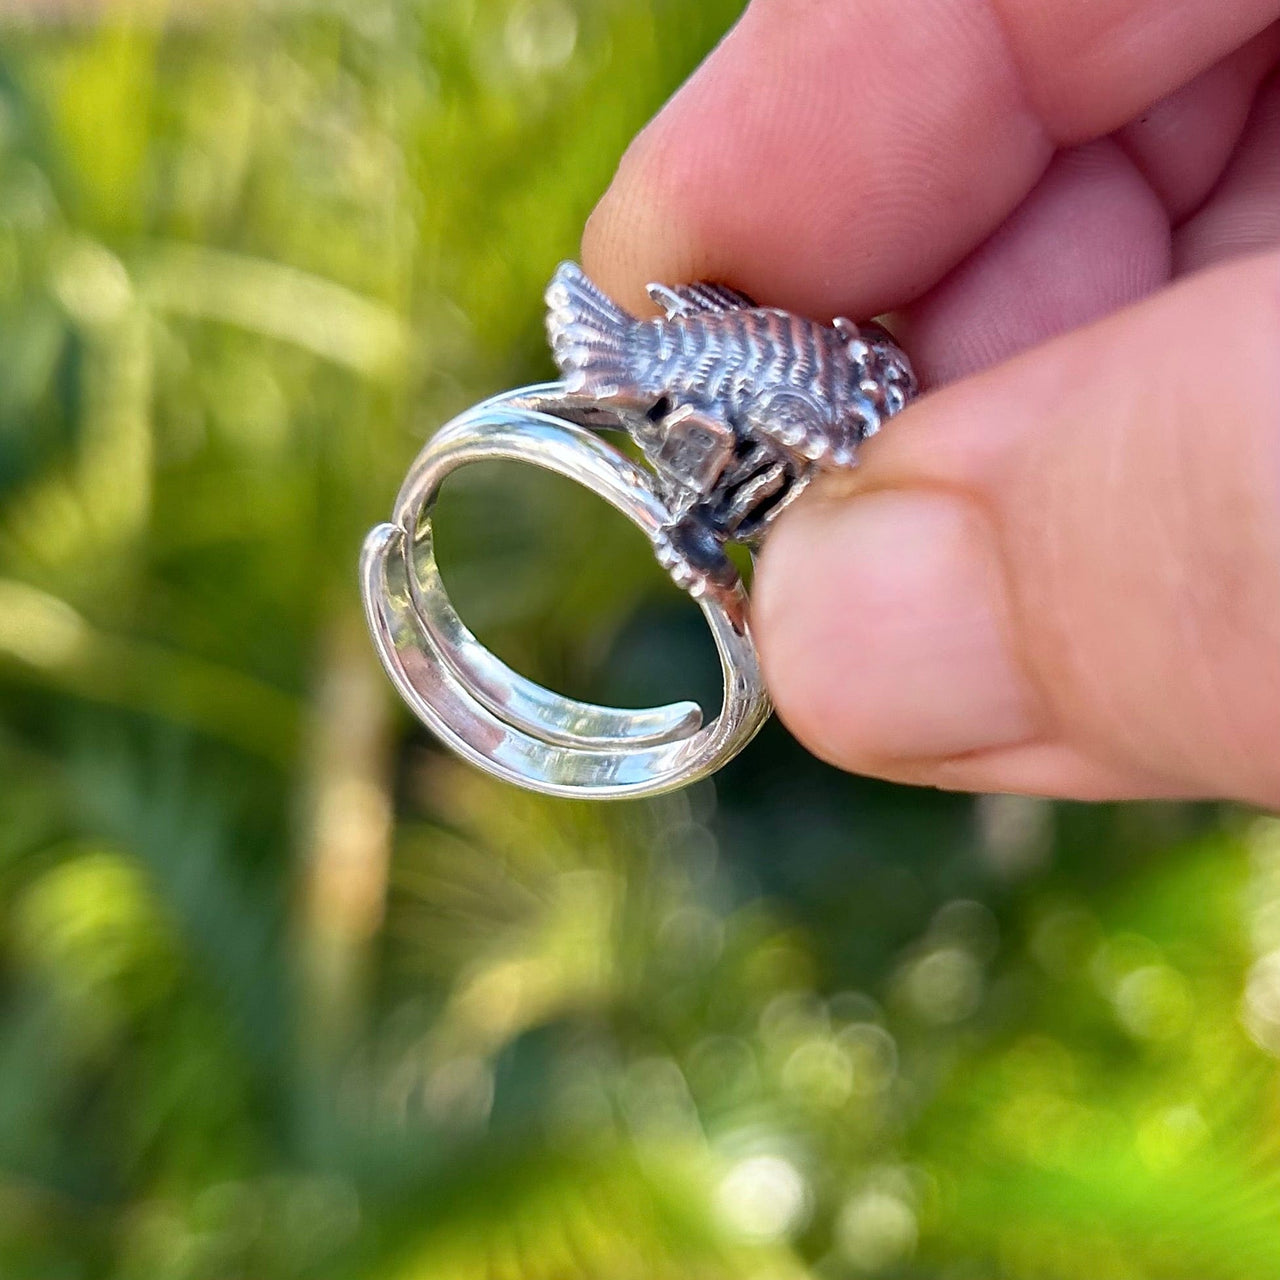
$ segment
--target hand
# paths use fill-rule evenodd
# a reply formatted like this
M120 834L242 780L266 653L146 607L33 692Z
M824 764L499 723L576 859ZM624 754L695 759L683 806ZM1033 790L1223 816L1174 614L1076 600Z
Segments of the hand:
M724 43L634 144L585 234L587 270L625 304L642 306L643 282L713 279L819 318L897 312L895 326L931 393L864 448L861 468L801 501L773 533L756 577L755 616L767 677L782 718L812 750L845 768L944 787L1084 797L1217 796L1280 804L1280 0L756 0Z

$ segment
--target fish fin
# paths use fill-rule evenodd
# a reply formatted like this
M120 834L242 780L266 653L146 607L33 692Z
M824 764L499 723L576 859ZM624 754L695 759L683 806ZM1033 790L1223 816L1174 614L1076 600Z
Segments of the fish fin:
M702 313L718 313L755 308L757 303L745 294L724 286L706 283L671 287L654 283L646 288L652 301L663 309L668 319Z
M570 392L607 398L633 381L628 366L627 335L637 321L605 295L574 262L564 262L557 270L546 292L548 336L554 357Z
M833 444L821 413L808 399L790 387L768 389L755 399L746 411L747 419L760 436L782 448L792 457L820 464L828 461L833 449Z

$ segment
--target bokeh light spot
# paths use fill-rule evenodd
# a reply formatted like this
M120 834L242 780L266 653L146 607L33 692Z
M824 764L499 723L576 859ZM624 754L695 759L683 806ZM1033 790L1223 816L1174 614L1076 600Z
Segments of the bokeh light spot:
M805 1178L792 1162L780 1156L763 1154L744 1158L733 1165L720 1182L716 1197L719 1215L728 1228L744 1239L759 1242L783 1239L794 1233L802 1225L808 1214L810 1197Z
M855 1268L865 1273L879 1272L906 1262L916 1250L918 1227L915 1211L903 1198L886 1190L870 1188L849 1199L840 1212L836 1227L836 1235L841 1252Z

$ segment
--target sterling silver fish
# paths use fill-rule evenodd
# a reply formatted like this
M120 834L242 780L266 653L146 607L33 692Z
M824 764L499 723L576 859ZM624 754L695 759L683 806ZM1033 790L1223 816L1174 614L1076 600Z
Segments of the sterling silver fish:
M756 546L770 525L819 472L854 466L859 444L905 407L918 390L908 359L883 328L838 319L829 326L755 303L746 295L718 285L649 286L648 292L665 316L642 320L613 303L574 263L563 263L546 291L548 336L568 393L611 407L623 421L655 471L674 517L659 557L681 585L694 589L733 575L722 547L727 540Z

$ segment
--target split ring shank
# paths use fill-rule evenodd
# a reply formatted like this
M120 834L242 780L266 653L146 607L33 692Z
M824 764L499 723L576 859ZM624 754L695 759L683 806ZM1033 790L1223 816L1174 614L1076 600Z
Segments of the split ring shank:
M469 410L438 432L419 455L397 499L392 523L377 527L366 540L361 566L362 592L368 619L382 663L414 713L459 755L504 780L547 794L580 798L639 797L676 789L714 772L748 743L771 713L747 621L747 598L742 583L699 599L720 656L726 692L720 716L705 728L698 706L687 701L640 711L602 707L566 698L514 673L470 633L448 599L434 555L431 512L441 485L450 473L474 462L505 460L527 463L569 478L597 493L640 528L654 545L670 515L646 471L576 422L602 425L598 411L576 406L558 384L505 394Z

